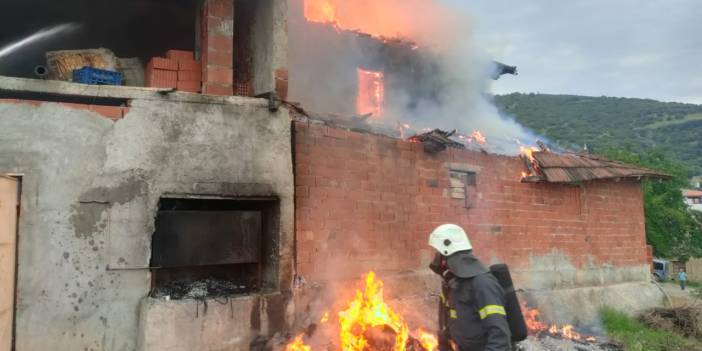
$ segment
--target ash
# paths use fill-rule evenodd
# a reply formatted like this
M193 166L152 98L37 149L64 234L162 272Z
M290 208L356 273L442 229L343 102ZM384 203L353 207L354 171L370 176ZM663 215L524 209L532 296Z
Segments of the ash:
M546 335L543 335L538 337L529 336L527 340L520 342L515 349L517 351L624 351L623 347L615 344L606 342L602 343L596 342L589 343L554 337Z
M186 299L200 299L209 298L228 297L233 295L249 293L257 288L252 285L246 285L225 280L221 280L209 278L195 281L178 281L170 282L154 289L150 296L154 298L164 298L168 297L175 300Z

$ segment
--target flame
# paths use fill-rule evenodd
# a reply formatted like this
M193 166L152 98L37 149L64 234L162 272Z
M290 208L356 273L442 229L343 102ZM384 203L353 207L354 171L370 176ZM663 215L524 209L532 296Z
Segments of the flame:
M385 41L389 38L412 38L418 34L418 26L428 26L431 18L448 18L449 12L431 2L423 0L304 0L303 14L308 22L331 24L337 29L362 32ZM411 48L416 50L416 44ZM414 11L407 11L407 9L414 9Z
M479 131L475 129L471 135L475 141L476 140L478 143L482 144L485 144L487 140L485 136Z
M328 0L304 0L304 15L307 20L313 22L325 23L329 23L334 24L338 26L338 22L336 12L336 8L332 1Z
M305 344L303 340L304 333L297 335L293 341L286 346L286 351L311 351L311 347Z
M362 115L371 113L373 117L377 118L382 117L384 97L384 84L383 82L384 76L382 72L359 69L358 70L357 114Z
M584 340L590 342L596 342L596 337L592 336L589 336L585 338L579 333L575 329L574 325L567 324L560 326L553 324L549 325L539 320L540 311L534 308L530 308L522 301L521 306L522 312L530 335L538 335L544 333L550 334L551 335L573 340Z
M538 163L535 158L534 159L533 153L539 151L539 148L533 146L531 147L520 146L520 152L522 156L527 158L528 161L531 165L533 170L538 168ZM521 176L522 179L536 174L527 172L523 172L522 171Z
M367 339L367 333L379 330L392 330L390 334L394 340L392 351L405 351L409 349L410 331L409 327L400 315L389 307L384 301L383 294L383 282L376 278L374 271L366 274L364 289L357 289L354 297L338 315L339 339L340 348L344 351L373 351L372 340ZM438 341L435 336L421 329L417 329L413 335L413 339L417 341L425 351L436 351L438 347ZM299 335L286 346L286 351L311 351L311 347L304 343L304 333ZM329 313L325 312L319 321L323 324L329 320Z
M533 152L536 152L540 150L536 147L530 147L520 146L520 150L521 154L527 157L530 161L535 162L537 162L536 161L533 155Z
M342 350L349 351L353 350L358 351L362 351L366 346L368 342L363 334L368 328L373 327L386 326L391 328L396 333L393 351L403 351L409 336L409 329L400 316L389 308L385 303L383 299L382 281L376 280L374 272L369 272L366 278L366 285L364 291L356 290L356 298L352 300L347 309L339 313L340 329L340 335Z
M433 351L437 350L438 346L438 341L436 337L432 334L424 331L422 328L417 329L418 339L423 347L427 351Z

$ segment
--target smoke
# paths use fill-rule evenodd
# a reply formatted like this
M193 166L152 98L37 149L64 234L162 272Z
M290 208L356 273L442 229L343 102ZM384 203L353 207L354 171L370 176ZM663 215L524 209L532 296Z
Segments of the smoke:
M495 67L493 61L472 39L472 21L468 12L435 1L419 0L308 0L303 4L297 1L298 7L291 6L291 20L289 24L290 48L290 94L292 99L300 102L311 111L354 116L357 87L356 68L383 71L385 75L385 95L384 114L381 122L389 124L409 124L414 131L437 128L470 134L477 129L487 137L490 151L501 153L519 153L519 143L529 144L534 142L536 136L511 118L500 114L487 93ZM388 38L399 38L417 45L413 50L410 45L385 40ZM354 30L384 39L376 40L347 31ZM315 12L315 6L325 10ZM328 24L332 19L336 25Z
M27 37L0 48L0 59L16 51L33 44L51 38L60 34L67 33L77 29L79 25L75 23L64 23L51 27L39 30L39 31Z

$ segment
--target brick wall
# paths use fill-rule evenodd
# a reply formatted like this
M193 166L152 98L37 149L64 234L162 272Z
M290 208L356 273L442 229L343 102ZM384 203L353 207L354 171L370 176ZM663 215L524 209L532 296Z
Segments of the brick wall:
M201 12L201 31L202 35L201 46L202 74L202 93L212 95L233 95L234 69L234 0L204 0Z
M342 275L353 277L369 270L400 272L414 271L425 268L433 253L427 245L428 234L436 226L446 222L460 224L468 231L477 255L488 262L506 261L513 269L529 270L540 258L553 256L554 251L565 256L569 265L579 268L596 266L613 267L640 267L647 262L641 185L636 181L596 181L579 186L520 183L523 162L519 158L494 155L472 151L451 149L434 156L424 153L421 144L368 134L347 131L315 124L295 123L296 235L296 272L308 281L322 281ZM475 171L475 186L456 196L456 181L449 176L450 169Z

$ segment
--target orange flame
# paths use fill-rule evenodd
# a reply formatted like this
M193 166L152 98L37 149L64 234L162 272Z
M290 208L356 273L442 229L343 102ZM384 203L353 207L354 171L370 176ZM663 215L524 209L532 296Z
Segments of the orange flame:
M549 325L539 320L540 311L534 308L529 308L526 304L522 302L521 305L522 312L526 323L529 334L536 335L543 333L547 333L551 335L574 340L583 340L583 338L581 334L574 330L574 326L569 324L564 325L559 327L558 325L554 324ZM594 336L587 336L584 340L595 343L596 339Z
M356 298L352 300L347 309L339 313L341 346L344 351L363 351L368 342L363 334L368 328L380 326L388 326L396 333L393 351L403 351L409 336L409 329L400 316L388 307L383 300L383 290L381 281L375 280L375 276L374 272L369 272L366 278L366 285L364 291L356 290Z
M534 159L533 153L538 151L540 150L536 147L530 147L520 146L520 151L523 156L526 157L532 166L534 168L538 167L538 163L535 158ZM521 178L523 179L529 176L534 175L524 171L522 172L521 173Z
M331 24L338 29L362 32L383 40L390 38L401 38L410 39L418 33L418 26L429 27L430 18L447 18L448 12L426 0L304 0L304 17L309 22ZM407 9L414 9L408 12Z
M433 351L437 350L438 346L438 341L436 337L432 334L424 331L422 328L417 329L418 339L423 347L427 351Z
M394 334L393 351L406 351L410 336L409 327L398 313L393 310L384 302L383 293L383 282L377 279L374 272L370 272L366 275L363 289L357 289L354 299L349 302L346 308L338 313L339 321L339 339L341 351L372 351L371 340L367 340L367 333L375 328L389 328ZM417 329L414 334L415 338L422 346L425 351L436 351L438 347L438 341L435 336L421 329ZM305 344L303 338L305 334L300 334L290 343L286 347L286 351L311 351L311 347ZM329 318L329 313L325 312L320 320L324 324Z
M294 340L289 344L286 347L286 351L311 351L311 347L305 344L303 340L304 333L296 336Z
M474 139L479 143L481 144L485 144L487 140L485 136L479 131L478 130L474 130L472 134L471 134Z
M381 117L383 112L384 92L384 76L382 72L365 70L359 68L358 71L357 113L360 115L371 113L373 117L377 118Z
M336 8L332 1L328 0L305 0L304 5L304 15L307 20L312 22L327 23L332 23L338 26L338 22L336 14Z

